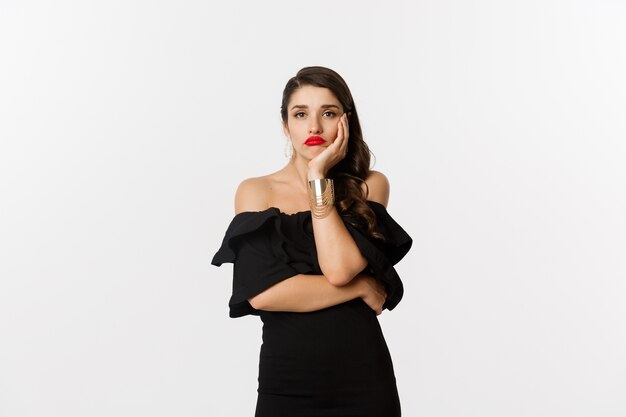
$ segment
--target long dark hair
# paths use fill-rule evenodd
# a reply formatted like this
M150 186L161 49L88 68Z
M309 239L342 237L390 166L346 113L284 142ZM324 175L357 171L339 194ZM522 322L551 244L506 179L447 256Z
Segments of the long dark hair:
M366 202L367 195L362 191L362 185L370 172L370 165L371 151L364 141L357 111L352 95L344 79L337 73L331 69L319 66L304 67L293 77L288 81L283 91L281 107L281 115L283 122L287 125L289 100L296 90L306 85L327 88L332 91L343 107L344 112L348 113L349 132L348 147L346 156L328 171L328 177L334 179L335 197L335 205L341 215L346 215L348 221L356 227L363 230L369 235L376 238L383 239L382 235L375 230L376 215Z

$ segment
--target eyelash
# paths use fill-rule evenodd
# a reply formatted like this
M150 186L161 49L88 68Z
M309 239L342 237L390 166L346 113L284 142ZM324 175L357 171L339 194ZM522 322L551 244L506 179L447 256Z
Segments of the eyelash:
M333 117L336 116L336 113L331 111L327 111L322 114L324 114L328 113L332 114ZM297 112L299 113L295 113L294 116L296 118L301 118L297 116L305 113L303 112Z

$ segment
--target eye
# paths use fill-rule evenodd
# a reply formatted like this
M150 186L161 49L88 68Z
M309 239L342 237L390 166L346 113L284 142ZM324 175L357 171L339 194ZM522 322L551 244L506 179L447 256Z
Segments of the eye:
M336 113L331 111L328 111L323 114L328 114L332 115L329 117L332 117L336 116Z
M297 112L299 113L295 113L294 116L296 118L301 118L304 114L304 112Z

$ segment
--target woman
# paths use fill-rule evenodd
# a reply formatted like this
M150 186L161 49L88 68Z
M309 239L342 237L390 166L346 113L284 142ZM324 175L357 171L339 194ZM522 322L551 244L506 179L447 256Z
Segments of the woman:
M305 67L289 80L284 90L281 107L283 129L292 149L290 160L280 171L243 181L236 192L234 217L212 262L217 267L226 262L234 263L233 293L229 303L231 317L259 315L263 322L263 340L260 355L256 417L341 416L397 417L401 413L392 361L377 318L384 308L393 309L402 298L403 286L393 266L409 251L412 239L385 211L389 195L389 183L382 173L370 170L370 152L362 137L357 111L347 84L335 71L322 67Z

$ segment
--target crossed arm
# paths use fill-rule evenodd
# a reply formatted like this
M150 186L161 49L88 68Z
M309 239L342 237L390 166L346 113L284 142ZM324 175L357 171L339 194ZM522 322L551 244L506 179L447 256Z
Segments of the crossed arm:
M331 284L338 286L345 285L366 268L368 262L362 255L360 251L335 208L333 208L328 216L321 219L313 218L314 236L320 268ZM387 178L380 172L372 171L366 181L369 200L376 201L386 206L389 198L389 184Z
M378 314L381 314L386 295L384 287L372 277L361 272L367 265L367 260L363 257L336 210L334 208L329 215L322 219L313 219L313 227L318 259L323 275L313 275L299 274L278 283L272 286L248 300L256 310L304 312L314 311L336 305L360 297ZM262 190L244 181L238 189L235 203L237 212L262 210L267 207ZM383 174L374 171L366 181L369 190L368 199L378 202L386 206L389 194L389 187L387 179Z
M382 306L386 297L383 287L372 277L361 273L347 284L342 286L336 286L330 283L324 275L312 275L298 274L274 285L263 292L248 300L254 309L258 310L273 311L306 312L315 311L343 303L361 297L378 315L382 313Z

